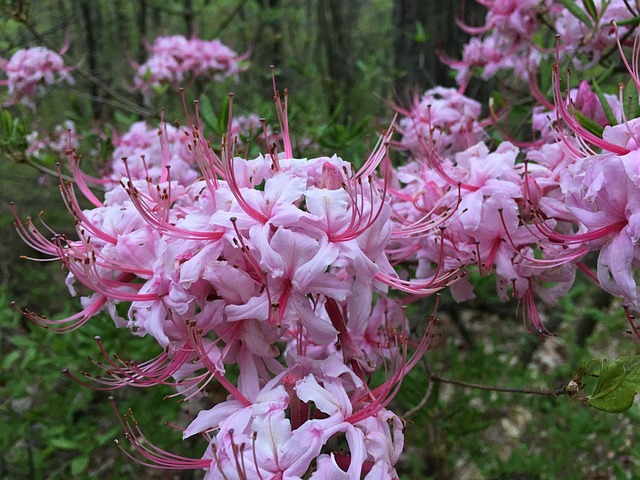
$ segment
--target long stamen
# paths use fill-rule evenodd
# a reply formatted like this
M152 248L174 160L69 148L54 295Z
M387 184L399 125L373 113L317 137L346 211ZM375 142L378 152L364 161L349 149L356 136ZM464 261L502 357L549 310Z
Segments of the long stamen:
M127 452L117 439L115 442L119 449L129 458L140 464L150 467L171 470L184 470L205 469L211 467L211 460L190 458L174 454L159 448L150 442L139 427L137 421L133 416L131 409L123 418L120 414L117 408L113 397L108 398L123 430L126 438L131 444L142 458Z

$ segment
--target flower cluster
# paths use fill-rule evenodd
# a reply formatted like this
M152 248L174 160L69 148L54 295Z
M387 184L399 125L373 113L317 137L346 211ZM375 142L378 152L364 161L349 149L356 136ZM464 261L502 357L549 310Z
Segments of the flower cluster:
M122 179L127 176L133 180L143 180L148 179L152 182L158 182L162 176L166 174L167 168L171 168L171 179L183 187L194 182L199 176L193 155L189 149L190 137L174 126L164 124L158 128L152 128L145 122L141 121L133 124L125 134L121 135L114 134L112 142L115 148L110 166L111 171L108 175L107 189L118 188Z
M8 86L9 99L5 104L12 105L20 102L35 109L34 98L41 93L44 87L63 82L73 84L74 80L69 73L72 67L65 67L62 56L66 50L66 45L58 54L44 47L39 46L26 49L21 49L14 53L9 60L0 59L0 69L4 71L8 79L0 81L0 85Z
M531 76L527 79L539 104L533 108L531 126L536 140L515 143L504 141L494 148L487 141L485 132L496 118L481 120L479 104L452 89L431 88L410 109L398 111L407 116L399 121L403 138L398 145L407 152L408 161L397 169L390 193L390 201L398 226L392 234L392 248L388 249L393 264L404 265L409 259L415 266L405 274L420 281L472 269L485 276L495 272L499 297L506 299L508 291L522 303L524 320L532 331L548 334L535 308L534 297L553 303L571 288L578 268L607 291L624 299L629 306L640 307L634 274L637 265L636 200L638 178L632 165L635 158L637 119L627 119L621 98L593 90L586 80L564 93L558 65L554 66L552 101L546 99ZM487 28L472 30L476 34L506 35L512 42L518 37L531 48L538 27L535 17L558 7L549 2L488 2ZM638 50L634 51L632 67L625 60L621 39L629 32L612 25L611 41L600 42L600 51L617 46L634 84L639 85L637 69ZM562 37L562 47L556 50L558 63L565 56L577 59L589 39L567 44ZM449 287L455 299L461 301L474 297L471 285L464 277ZM595 274L583 262L589 252L599 252ZM616 14L614 1L597 18ZM517 64L518 54L504 55Z
M399 131L403 136L397 148L423 155L430 149L434 148L441 153L457 153L475 144L486 136L479 119L481 112L481 104L452 88L436 87L425 92L420 99L415 99L411 110L398 109L405 117L399 121Z
M481 78L488 80L501 71L508 70L518 78L528 81L535 77L542 60L549 61L554 55L554 43L539 43L553 39L554 32L561 37L560 54L561 59L570 59L575 68L586 69L597 64L603 54L609 53L616 45L616 35L611 24L613 20L619 22L634 19L637 15L626 0L613 0L605 2L589 2L580 0L574 3L556 0L476 0L488 9L484 26L476 27L461 24L462 28L473 36L465 46L461 60L444 59L457 71L457 81L464 85L479 69ZM625 34L629 27L622 27ZM554 26L550 32L547 26Z
M112 140L115 149L113 153L106 178L96 181L105 185L108 190L118 186L123 177L138 180L148 179L157 183L169 167L171 171L171 178L182 186L190 186L200 175L192 144L192 139L188 132L167 124L152 129L145 121L133 123L127 132L121 135L114 133ZM241 147L253 139L260 140L266 135L270 142L276 141L280 138L273 134L270 127L263 127L262 122L257 115L251 114L232 118L230 130L227 135L236 142L236 146Z
M207 80L220 81L225 78L237 76L242 70L242 62L247 56L241 56L217 39L208 41L197 38L188 38L178 35L163 37L157 37L154 42L149 48L150 58L141 65L135 65L136 73L134 80L134 88L142 92L147 96L151 96L156 88L167 84L179 86L188 79L202 78Z
M41 137L41 133L37 131L31 132L26 138L28 146L25 154L40 158L46 151L54 154L61 159L65 158L68 151L79 148L79 141L74 122L67 120L62 124L56 125L51 134Z
M394 466L402 449L402 422L386 408L401 380L425 351L431 337L428 330L411 358L407 358L406 324L400 305L384 296L390 286L422 294L436 292L445 282L403 283L388 261L386 250L392 234L391 210L386 201L386 182L374 176L380 164L386 164L390 132L384 134L360 170L336 156L308 159L294 158L289 137L285 109L281 108L283 151L246 159L233 155L234 139L225 137L220 155L212 151L197 124L186 129L164 126L157 132L138 122L118 142L114 156L122 158L109 177L110 187L102 201L92 194L72 157L77 185L94 207L83 211L71 184L63 184L62 193L75 219L78 241L60 235L48 240L30 223L18 224L20 233L34 248L62 261L69 271L68 284L71 290L77 282L95 293L83 299L84 311L63 320L49 320L24 311L33 320L57 331L75 330L101 310L108 311L116 325L154 338L165 352L156 359L139 364L109 361L106 374L94 379L108 389L131 385L173 384L186 399L199 398L213 379L229 391L228 400L200 413L183 435L214 433L204 459L187 461L182 466L209 469L209 478L258 478L262 475L301 476L316 462L313 478L395 477ZM178 468L176 459L157 455L129 435L143 457L162 468ZM375 388L368 384L370 374L385 364L388 371L387 381ZM325 453L328 441L337 437L346 440L347 452ZM237 385L227 379L224 372L230 363L240 367ZM372 308L375 291L381 300Z

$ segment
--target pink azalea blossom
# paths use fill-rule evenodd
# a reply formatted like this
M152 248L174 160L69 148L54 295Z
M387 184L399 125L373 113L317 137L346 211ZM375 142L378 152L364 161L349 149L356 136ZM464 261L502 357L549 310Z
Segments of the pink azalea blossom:
M461 94L454 89L436 87L425 92L419 100L415 100L414 104L410 110L399 112L407 116L399 121L399 129L403 136L399 144L400 149L407 150L415 155L420 153L424 154L434 144L437 151L442 154L454 154L467 148L481 140L485 135L479 119L481 112L481 104Z
M76 149L79 145L79 141L74 122L68 120L61 124L55 126L51 135L40 138L40 132L34 131L28 135L26 139L28 144L26 154L31 155L35 157L39 157L47 151L52 152L58 156L60 160L66 158L67 152Z
M26 49L21 49L14 53L9 60L0 59L0 67L8 78L0 81L0 85L8 86L9 99L6 104L11 105L20 102L34 109L35 105L34 101L35 97L42 93L46 87L65 82L72 85L74 81L69 72L73 67L65 67L62 56L69 45L65 45L59 53L54 52L44 47L34 47Z
M170 167L170 177L182 185L188 185L194 182L198 176L197 166L192 154L188 147L191 140L190 136L180 129L169 125L163 125L157 128L152 128L144 122L135 122L124 135L114 135L113 142L115 149L112 155L110 181L106 188L114 188L124 177L139 180L149 179L156 183L167 176L167 167Z
M592 19L593 25L589 26L585 24L565 8L558 16L555 22L555 30L560 36L561 45L560 50L562 58L571 58L573 67L586 70L596 65L605 51L616 47L616 33L611 24L612 20L619 22L632 19L634 15L624 0L612 0L605 3L599 2L594 2L597 13L597 22ZM575 2L585 13L591 19L582 0ZM622 27L624 33L628 32L628 27Z
M572 89L569 93L572 108L579 112L599 125L603 127L609 125L610 122L598 97L591 89L589 85L586 81L582 81L577 89ZM560 137L556 129L557 115L555 111L549 111L542 106L538 106L533 109L532 124L533 130L540 133L540 139L547 144L553 143ZM619 123L622 119L622 106L616 95L604 94L604 97L612 113Z
M155 89L167 84L179 86L187 79L203 78L219 81L229 77L236 77L242 70L241 62L247 58L238 54L219 40L203 40L195 37L190 39L178 35L163 37L157 37L149 49L151 56L143 65L135 65L136 73L134 80L134 89L141 91L148 97L152 95Z

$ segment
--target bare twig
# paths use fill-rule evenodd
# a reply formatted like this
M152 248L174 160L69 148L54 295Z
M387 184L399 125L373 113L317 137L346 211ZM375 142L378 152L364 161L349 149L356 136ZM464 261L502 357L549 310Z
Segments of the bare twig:
M68 175L62 174L55 170L51 169L32 160L29 156L25 156L22 160L27 163L32 167L41 172L52 176L56 178L60 178L65 181L74 181L74 179Z
M104 82L90 73L80 66L77 66L73 69L86 79L100 87L104 91L122 104L121 107L133 113L148 117L154 113L149 109L138 105L116 91ZM34 26L25 19L21 23L34 37L40 43L50 49L55 50L54 46L36 30ZM67 60L72 60L66 55L62 56ZM100 98L96 98L96 100L101 100Z
M554 390L540 389L513 388L509 387L502 387L479 384L458 380L444 378L434 373L430 373L429 378L432 382L438 382L451 384L468 388L491 391L510 393L539 395L557 397L568 393L566 386Z
M427 386L426 392L423 397L418 404L405 413L402 417L405 421L407 419L423 408L431 396L434 386L435 382L430 381Z
M228 27L236 16L242 9L247 2L247 0L243 0L234 9L225 20L223 20L213 36L213 38L219 37L224 30Z
M453 379L448 379L437 374L430 368L429 364L425 361L425 368L429 375L430 383L438 382L450 384L468 388L483 390L509 393L528 394L556 397L562 395L575 393L575 391L568 389L566 385L560 388L552 390L544 389L529 389L506 387L502 387L479 384ZM568 384L571 385L572 381Z

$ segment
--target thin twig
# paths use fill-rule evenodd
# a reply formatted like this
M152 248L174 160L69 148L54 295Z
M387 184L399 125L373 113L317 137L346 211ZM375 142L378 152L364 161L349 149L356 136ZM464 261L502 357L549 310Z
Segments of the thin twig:
M122 107L133 113L148 117L152 115L153 113L150 109L140 106L133 102L129 99L116 91L107 84L89 72L79 66L77 66L73 69L89 81L94 83L116 100L122 103L121 109ZM28 20L24 19L21 23L34 37L40 43L50 49L55 50L55 48L47 39L42 36ZM73 61L66 55L62 55L66 60Z
M423 397L417 405L405 413L401 418L405 420L407 419L423 408L431 396L434 386L435 382L430 381L427 386L426 392Z
M217 30L213 36L213 38L218 38L223 32L231 23L235 17L241 10L247 2L247 0L243 0L243 1L236 6L236 7L226 19L222 21L220 25Z
M21 160L27 163L32 167L41 172L66 181L74 181L73 178L67 175L59 173L58 171L51 169L32 160L29 156L26 156Z
M477 384L460 380L444 378L434 372L431 368L428 362L424 361L425 369L429 375L430 383L438 382L461 386L467 388L471 388L489 391L493 391L509 393L529 394L538 395L557 397L557 396L570 393L567 389L567 385L558 389L550 390L539 389L539 390L515 388L509 387L499 387L481 384Z
M547 396L557 397L568 393L565 386L554 390L517 388L492 386L489 385L479 384L453 379L448 379L440 376L434 373L430 373L429 378L432 382L440 382L475 389L500 392L510 393L527 394Z

